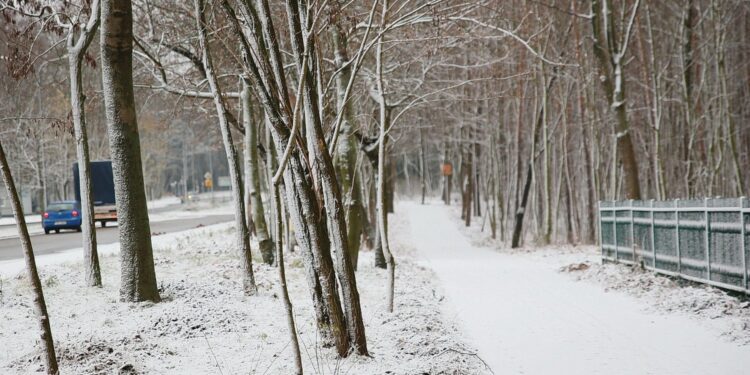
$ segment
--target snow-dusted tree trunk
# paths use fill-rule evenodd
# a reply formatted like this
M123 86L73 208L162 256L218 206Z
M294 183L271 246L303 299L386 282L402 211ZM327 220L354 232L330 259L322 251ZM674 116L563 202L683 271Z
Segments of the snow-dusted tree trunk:
M356 126L354 113L353 102L346 100L346 89L352 75L347 48L348 44L347 37L341 27L339 18L334 18L336 22L331 25L331 38L333 42L336 66L340 71L336 77L337 106L343 117L341 125L340 136L342 138L337 147L335 161L346 213L347 233L350 259L355 270L357 269L359 253L363 228L363 209L360 194L360 182L356 172L357 156L356 140L353 135L353 131Z
M467 228L471 225L472 209L473 205L474 181L474 164L471 140L471 131L469 128L469 139L464 141L464 142L469 144L463 144L460 146L463 154L462 158L461 169L462 202L462 217L464 220L464 224Z
M312 297L317 326L323 342L327 343L334 342L339 356L346 356L350 348L340 301L338 295L328 239L325 234L325 221L320 220L320 211L312 187L313 186L310 174L297 147L290 155L287 167L283 173L286 203L304 261L306 276ZM292 123L290 113L281 110L285 104L276 96L269 93L265 83L273 81L274 75L269 69L270 61L268 49L260 49L261 56L257 56L260 66L252 57L245 60L246 67L266 114L267 124L276 152L283 155L290 138L295 137L289 130L288 124ZM265 40L259 37L260 29L259 15L253 3L241 3L240 8L249 21L259 21L248 23L255 28L247 37L244 33L234 10L227 0L222 0L221 4L231 22L232 30L242 43L243 51L247 56L253 56L250 46L251 41L260 42ZM271 26L264 33L276 33ZM275 40L275 35L268 40Z
M257 146L257 138L258 130L252 122L252 118L250 110L250 89L249 82L243 78L243 89L241 94L244 128L245 128L246 182L245 180L249 206L245 207L250 213L247 217L252 217L256 236L259 243L259 249L264 262L270 265L274 263L274 244L269 234L268 228L265 217L261 193L260 172L260 163Z
M394 306L395 271L396 263L389 247L386 199L385 162L387 127L388 118L383 78L383 50L384 38L381 38L378 42L376 53L376 73L379 101L379 126L377 182L377 205L379 234L383 253L387 266L387 284L386 307L389 312L393 312ZM381 28L385 27L387 20L388 4L388 0L383 0Z
M387 269L387 264L382 247L382 239L380 235L380 229L378 224L377 201L379 182L378 184L379 168L379 154L378 141L372 143L372 146L364 145L362 149L372 167L375 176L363 187L363 191L368 191L368 214L370 217L369 221L371 224L371 237L374 242L371 248L374 252L374 266L378 268ZM384 121L386 129L390 127L392 108L385 103ZM386 213L388 208L388 203L389 191L388 177L384 177L386 180L383 185ZM390 167L387 152L387 136L386 139L386 153L384 162L386 171L384 175L388 173ZM375 97L376 103L379 103L379 98ZM361 178L362 182L366 179Z
M82 237L82 243L84 254L84 267L85 281L88 286L102 286L97 247L94 215L89 152L85 113L85 102L86 98L83 92L82 81L82 61L85 53L93 39L99 25L100 15L97 1L93 2L91 18L85 28L81 30L77 40L75 40L76 30L69 30L67 40L71 109L76 149L81 197Z
M302 38L307 37L303 31L299 2L295 0L287 0L287 15L292 32L291 41L299 72L308 71L299 78L304 80L303 91L300 96L303 100L308 151L312 160L313 174L320 182L325 210L329 240L333 247L334 265L342 294L342 299L349 338L356 352L361 355L367 355L367 346L358 290L352 262L350 258L344 208L342 204L340 189L326 143L321 121L322 108L319 107L316 76L311 73L315 71L314 59L308 59L308 64L304 63L305 50L311 56L315 56L314 39L310 39L306 46ZM302 11L307 11L303 6Z
M427 183L426 179L427 175L425 157L425 153L424 130L425 129L421 128L418 130L419 134L419 165L420 177L421 199L421 204L425 205L425 200L427 187Z
M520 203L516 210L513 233L512 232L511 248L518 248L521 244L523 229L523 223L527 208L529 196L533 179L534 168L536 149L541 133L538 129L542 126L543 118L544 106L542 106L535 123L532 134L532 139L526 175L524 181L520 198ZM517 168L521 169L521 160L519 159ZM553 78L549 85L552 86Z
M271 193L274 204L274 208L275 232L274 236L280 284L280 290L286 314L287 323L295 362L295 374L299 375L303 375L303 369L300 349L296 329L292 304L289 295L286 280L282 241L282 216L284 213L282 209L279 188L277 182L272 182L272 189Z
M615 135L617 151L623 163L623 173L627 199L641 199L639 173L631 129L628 120L626 108L625 79L624 75L625 55L634 20L637 14L640 2L636 0L629 22L620 26L614 24L613 10L610 6L609 0L591 0L591 17L594 46L593 50L598 64L600 79L611 110L616 120ZM614 31L622 28L621 36Z
M2 171L2 178L7 191L12 208L18 231L27 271L27 276L31 284L33 296L33 307L39 323L40 338L43 346L43 355L47 374L54 375L58 374L58 367L50 324L50 321L46 306L41 282L38 274L30 236L26 224L23 210L21 206L21 202L13 180L5 153L1 143L0 144L0 168Z
M542 182L543 219L542 224L543 233L542 238L542 243L546 245L551 242L553 227L553 221L552 212L558 210L553 210L552 203L553 191L552 193L551 155L550 148L552 144L549 137L548 125L549 101L548 97L550 88L543 84L542 89L541 105L543 109L542 112L541 132L542 158L542 174L541 178ZM542 82L546 83L546 73L542 64L540 67Z
M693 146L696 139L694 130L696 121L696 107L694 104L695 95L693 78L697 69L693 56L694 54L694 35L698 10L694 6L694 0L686 0L684 6L683 23L682 21L680 33L682 37L681 50L681 79L685 128L684 137L686 145L685 159L684 160L687 170L684 176L684 180L687 197L692 197L693 192L695 163L693 152ZM652 29L649 24L649 31Z
M220 130L227 158L231 184L236 230L236 244L240 255L244 292L248 295L254 295L257 291L252 266L252 261L249 235L245 218L245 209L243 195L243 186L238 155L233 143L232 135L227 119L227 111L223 102L222 93L213 70L212 58L206 34L206 23L203 0L195 0L194 2L200 47L203 52L203 64L208 82L213 95L213 99L219 120Z
M107 122L110 153L112 158L117 206L120 243L121 275L120 299L131 302L150 300L160 301L154 268L150 226L143 180L143 169L141 161L140 143L133 88L132 65L132 42L133 38L131 1L101 0L101 55L104 103Z

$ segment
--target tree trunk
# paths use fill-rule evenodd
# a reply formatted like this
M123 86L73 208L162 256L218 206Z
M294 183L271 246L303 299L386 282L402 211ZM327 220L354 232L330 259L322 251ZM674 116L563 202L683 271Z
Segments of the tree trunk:
M31 241L26 224L23 209L11 175L10 169L2 144L0 144L0 167L2 170L2 176L12 207L15 221L17 227L27 269L27 276L32 287L33 299L33 307L39 323L40 338L43 344L43 355L47 374L54 375L58 374L58 365L55 353L54 343L51 330L49 315L47 310L41 283L37 270Z
M324 218L320 217L321 209L318 205L317 197L311 188L312 184L309 173L305 172L299 151L293 151L284 174L284 184L286 192L286 206L290 213L290 218L295 230L295 235L303 257L309 286L311 291L319 330L324 341L333 341L340 356L346 356L350 350L350 345L336 285L335 275L330 250L330 243L325 229L326 225ZM274 137L278 137L274 142L278 153L283 154L284 148L288 141L288 137L273 132Z
M472 147L472 167L473 171L472 175L474 211L474 215L477 217L482 217L481 202L481 145L476 138ZM475 129L475 137L478 136L479 131Z
M371 222L375 225L372 225L373 229L375 243L373 248L374 254L374 265L378 268L387 269L387 264L383 249L381 234L381 230L378 221L377 201L378 191L380 184L381 172L380 174L379 156L378 152L373 154L368 154L368 158L369 158L376 175L374 179L374 184L371 184L370 188L375 191L371 195L374 200L370 207L375 207L375 208ZM388 198L388 184L384 182L385 197L386 203ZM390 111L386 107L386 124L389 124L390 118ZM384 164L385 162L387 168L388 162L386 153ZM387 146L387 137L386 139L386 148Z
M420 146L419 151L419 165L420 177L421 199L421 204L424 205L425 201L427 187L426 176L427 171L426 170L425 155L424 134L424 129L420 128L419 131L419 142Z
M252 221L254 224L255 232L259 245L259 249L264 262L270 265L274 263L274 245L269 233L265 218L264 208L262 200L260 177L260 164L257 147L257 139L258 129L252 124L250 109L250 91L249 82L243 78L243 88L241 96L245 134L245 150L247 170L245 183L247 187L249 199L249 206L245 208L251 212Z
M319 197L314 190L313 176L309 168L313 163L303 159L303 154L298 146L289 156L283 175L284 180L286 203L304 261L307 278L312 295L319 330L324 341L333 340L338 353L342 357L348 355L350 347L349 338L339 299L330 251L330 246L323 209L320 205ZM274 55L279 52L277 47L258 49L258 54L251 51L250 44L274 39L276 35L270 22L267 0L261 0L261 17L267 21L268 29L263 30L263 37L258 32L258 13L255 4L250 2L240 3L248 25L252 26L256 32L246 37L233 9L227 0L222 0L221 4L226 12L234 33L241 42L246 58L243 62L246 71L257 88L256 92L265 111L274 146L279 155L284 155L289 139L294 137L296 143L302 145L302 138L290 132L292 122L292 113L288 111L288 103L282 103L274 91L268 89L268 84L281 88L284 93L288 89L285 84L279 85L272 70L269 54ZM294 52L302 56L300 46L301 33L298 4L291 0L287 4L288 21L293 28ZM296 100L307 100L307 93L298 96Z
M136 302L149 300L156 302L160 300L154 268L150 227L144 188L139 136L132 78L132 5L130 1L103 0L101 7L101 53L103 92L114 178L120 242L121 280L120 297L123 301Z
M381 243L387 266L387 282L386 307L389 312L393 312L394 306L395 270L396 263L390 250L388 238L387 225L386 188L385 173L386 133L387 125L390 125L383 81L383 50L384 36L377 43L376 60L376 73L379 99L380 116L378 150L377 207L378 215L378 225L380 232ZM388 1L384 0L381 24L381 29L385 27L387 17Z
M310 60L308 65L303 62L304 50L308 50L311 57L316 55L312 39L307 47L303 42L303 29L300 21L298 3L294 0L287 0L287 13L292 32L291 40L297 62L298 69L302 73L306 68L309 74L302 74L301 79L305 79L302 93L299 93L304 106L307 146L311 157L312 171L319 181L321 187L329 239L333 245L334 265L342 294L342 301L346 318L346 326L350 341L359 355L368 355L367 346L358 290L352 262L349 256L349 248L345 218L345 210L342 203L341 195L330 155L326 144L321 121L322 108L319 107L317 87L321 84L316 81L314 59Z
M280 292L286 313L287 323L295 361L295 374L299 375L303 375L303 370L301 354L295 324L293 309L288 291L285 273L285 267L283 255L282 236L282 216L284 213L281 206L281 202L278 185L272 183L272 197L275 207L274 212L276 233L274 237L275 241L276 255L278 261L279 283Z
M683 97L683 107L685 119L685 127L684 136L688 152L685 153L685 161L687 168L684 178L686 191L686 197L692 197L693 189L693 181L694 170L692 150L695 139L694 133L696 115L694 106L693 79L695 75L696 67L694 63L694 40L693 33L696 26L697 10L694 6L694 0L686 0L682 26L681 58Z
M393 157L389 156L386 156L387 160L385 166L387 175L385 181L385 205L387 213L394 213L395 211L394 198L395 200L395 186L397 175L396 163ZM387 123L390 124L390 114ZM386 153L390 153L389 152L386 148Z
M632 137L626 111L626 103L624 69L624 54L627 48L628 36L631 31L629 25L623 26L623 45L614 45L606 41L619 41L620 36L615 34L614 18L608 4L608 0L593 0L591 7L591 17L594 45L594 54L598 63L601 81L608 101L609 107L616 120L615 133L617 151L623 164L623 175L627 199L641 200L638 166ZM637 7L633 11L632 17L636 17Z
M85 102L86 98L83 92L82 77L82 63L83 55L93 39L98 23L99 13L96 6L92 17L96 17L96 21L88 23L94 28L84 30L78 41L74 41L75 32L71 30L67 39L70 89L71 110L76 149L80 189L81 194L82 242L84 257L84 273L86 285L96 287L102 286L101 275L97 248L91 179L88 139L85 116Z
M471 225L471 221L473 204L472 202L474 190L474 177L473 148L471 144L467 145L462 145L462 149L464 149L464 155L462 158L462 164L461 171L463 203L462 207L463 209L463 217L465 226L468 227ZM466 152L465 148L468 148L468 152Z
M543 91L541 100L542 112L542 124L541 122L543 153L542 158L542 176L543 182L542 186L543 206L543 235L542 240L545 245L549 244L551 241L553 225L552 224L552 194L551 167L551 155L550 148L551 144L548 131L547 111L549 90L544 84L542 87ZM546 76L543 65L540 70L543 82L546 81Z
M351 77L351 67L347 64L349 60L347 48L348 44L347 37L337 21L331 29L331 33L334 49L336 66L340 71L336 78L337 107L339 111L343 111L340 135L341 139L337 146L335 162L341 188L346 215L347 234L349 249L349 255L353 268L357 269L359 253L363 228L362 224L363 209L360 194L360 182L356 172L357 152L353 131L357 126L354 114L353 102L345 100L346 89ZM339 18L334 18L339 22Z
M213 95L213 99L219 120L220 130L228 163L231 185L234 210L236 235L236 245L240 255L243 283L243 289L246 295L253 295L257 293L252 266L252 260L248 229L245 220L245 211L243 195L243 186L238 157L234 146L231 132L227 119L227 111L223 102L222 93L213 70L212 58L206 35L206 22L204 12L203 0L194 0L200 47L203 53L203 64L208 82Z
M541 133L539 129L543 124L544 118L545 106L542 105L536 119L532 134L532 142L529 157L526 177L524 183L519 205L516 210L514 228L512 235L511 247L516 248L520 246L521 238L523 230L523 222L528 202L528 199L533 178L533 171L536 155L536 149ZM553 75L548 84L546 89L548 93L553 86L557 75ZM521 162L519 152L518 166Z

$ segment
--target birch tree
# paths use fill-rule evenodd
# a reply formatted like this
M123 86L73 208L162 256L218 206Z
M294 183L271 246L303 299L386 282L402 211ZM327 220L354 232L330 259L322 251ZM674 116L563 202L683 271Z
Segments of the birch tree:
M591 0L591 17L594 54L597 60L599 71L599 79L605 92L612 114L616 121L616 131L615 136L618 154L622 160L626 190L626 199L641 199L640 179L637 158L627 112L627 99L625 91L625 73L626 55L635 20L641 1L636 0L627 19L616 18L609 0Z

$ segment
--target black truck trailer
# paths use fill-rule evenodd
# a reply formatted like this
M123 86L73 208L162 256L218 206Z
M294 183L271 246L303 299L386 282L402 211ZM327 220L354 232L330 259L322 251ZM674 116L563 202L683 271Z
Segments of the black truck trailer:
M107 222L112 222L117 221L117 214L113 175L111 160L103 160L99 161L90 161L92 191L94 210L94 220L100 222L102 227L105 227ZM78 162L73 164L74 187L76 200L80 202L81 197Z

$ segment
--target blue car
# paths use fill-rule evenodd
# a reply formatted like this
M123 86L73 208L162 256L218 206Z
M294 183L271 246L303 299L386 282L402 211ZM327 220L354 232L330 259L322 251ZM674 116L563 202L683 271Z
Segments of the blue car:
M49 204L42 216L42 224L45 234L49 234L53 229L56 233L60 233L60 229L71 229L80 232L82 222L80 206L79 202L75 201L58 201Z

